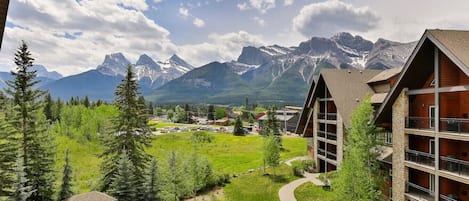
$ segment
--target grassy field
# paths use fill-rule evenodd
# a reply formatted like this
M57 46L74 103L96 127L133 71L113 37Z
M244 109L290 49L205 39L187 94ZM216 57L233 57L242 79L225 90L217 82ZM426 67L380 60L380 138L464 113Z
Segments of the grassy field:
M283 163L280 167L276 168L276 176L272 175L273 171L274 170L270 168L266 171L271 174L268 176L264 176L262 171L257 171L250 174L244 175L237 178L233 178L230 183L225 186L224 191L224 200L231 201L237 201L241 200L246 201L279 201L278 193L279 189L284 185L299 178L293 175L292 168L284 164Z
M190 124L183 124L170 122L158 121L150 121L149 124L156 128L174 127L184 126L188 126Z
M308 182L296 188L294 193L297 200L298 201L335 201L333 192L324 190L323 187L314 185L313 183Z
M205 144L194 146L191 140L191 133L175 133L155 136L152 147L147 150L148 153L157 157L160 161L164 161L171 152L173 150L183 153L191 152L193 149L197 149L200 155L205 155L212 163L215 170L220 173L235 174L244 172L250 169L258 168L262 166L262 137L258 136L249 136L239 137L229 134L211 133L214 137L214 142ZM99 142L81 142L62 136L57 136L57 158L58 162L56 166L58 173L58 179L61 178L65 149L70 148L70 154L71 162L74 172L74 188L75 192L86 192L94 189L100 178L99 166L101 161L97 156L102 152L103 148ZM281 153L282 160L305 154L306 141L301 138L295 138L287 137L282 139L286 151Z

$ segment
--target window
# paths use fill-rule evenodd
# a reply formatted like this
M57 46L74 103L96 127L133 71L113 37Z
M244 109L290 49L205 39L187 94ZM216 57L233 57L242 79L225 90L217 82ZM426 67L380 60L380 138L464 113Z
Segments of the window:
M384 135L384 143L387 144L392 144L392 132L390 132L386 131Z
M429 107L429 128L434 128L435 126L435 107L436 106L432 105L430 106Z
M431 174L430 173L430 178L429 189L431 192L435 192L435 175Z
M435 154L435 140L434 139L430 139L429 144L429 153L431 154Z

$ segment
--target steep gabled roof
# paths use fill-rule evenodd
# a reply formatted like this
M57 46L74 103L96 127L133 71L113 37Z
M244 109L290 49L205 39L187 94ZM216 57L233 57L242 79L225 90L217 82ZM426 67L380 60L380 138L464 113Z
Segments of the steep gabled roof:
M386 81L393 77L397 75L402 71L402 67L397 67L399 68L393 68L385 70L381 72L366 82L369 84L377 82Z
M440 30L426 30L419 41L409 58L405 64L401 73L397 81L380 107L374 121L379 122L385 121L385 118L389 118L392 105L404 87L411 83L416 81L414 76L422 76L420 73L425 69L414 69L419 67L413 64L415 59L425 60L431 63L433 62L433 57L427 57L432 51L430 47L435 46L449 58L459 68L469 77L469 31L449 30Z
M314 76L313 77L312 82L309 88L303 107L301 114L296 127L295 133L298 134L303 134L306 124L308 120L308 115L310 107L308 107L309 100L311 99L313 90L316 82L317 82L318 78Z
M338 113L342 116L345 127L349 129L350 123L350 117L355 108L359 105L362 99L367 95L373 95L374 91L372 89L366 82L381 72L380 70L354 70L324 69L321 73L321 77L322 77L332 97L337 108ZM315 98L314 96L310 101L311 104ZM319 85L320 83L315 87L320 87Z
M0 5L0 24L1 28L0 33L0 49L3 39L3 35L6 21L8 8L9 4L9 0L1 0Z

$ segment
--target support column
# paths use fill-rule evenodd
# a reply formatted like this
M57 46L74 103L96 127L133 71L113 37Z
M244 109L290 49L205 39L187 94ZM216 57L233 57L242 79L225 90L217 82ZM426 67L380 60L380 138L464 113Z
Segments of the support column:
M337 112L336 121L336 132L337 140L336 138L337 144L336 148L337 160L336 158L337 164L337 170L340 165L343 159L344 152L345 134L343 126L343 120L341 114Z
M435 170L436 168L435 175L435 201L439 201L439 156L440 156L439 152L439 147L440 145L438 132L439 132L440 113L439 100L439 94L440 78L439 80L440 75L439 70L440 72L439 57L439 51L437 47L434 47L434 69L435 91L434 95L435 101L435 117L434 121L435 137Z
M392 109L392 122L393 140L392 173L393 171L392 180L392 196L394 201L405 201L406 182L408 179L408 169L404 166L405 156L405 151L408 145L408 141L405 132L405 119L408 115L409 106L408 97L406 94L408 88L403 89L398 97L394 103Z
M319 125L318 121L319 105L318 99L316 99L314 103L312 116L313 120L313 145L314 143L313 159L315 162L316 166L316 170L319 171L320 169L319 165L320 166L318 158L317 149L319 148L317 140L317 133Z

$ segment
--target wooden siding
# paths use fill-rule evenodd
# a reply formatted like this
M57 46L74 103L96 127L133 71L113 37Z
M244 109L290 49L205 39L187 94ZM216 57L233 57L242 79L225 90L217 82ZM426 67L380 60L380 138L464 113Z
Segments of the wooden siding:
M458 86L463 85L469 85L469 77L464 74L448 57L441 53L440 54L440 87Z
M422 136L413 135L409 135L409 149L428 153L429 151L429 142L431 138Z
M446 196L450 195L454 195L458 197L458 201L469 201L469 185L468 185L454 181L441 177L440 178L440 194L446 195Z
M410 168L409 169L409 182L413 183L428 189L429 187L429 173L424 172Z
M469 161L469 142L464 141L460 141L444 139L440 139L440 155L443 156L451 156L460 160Z

